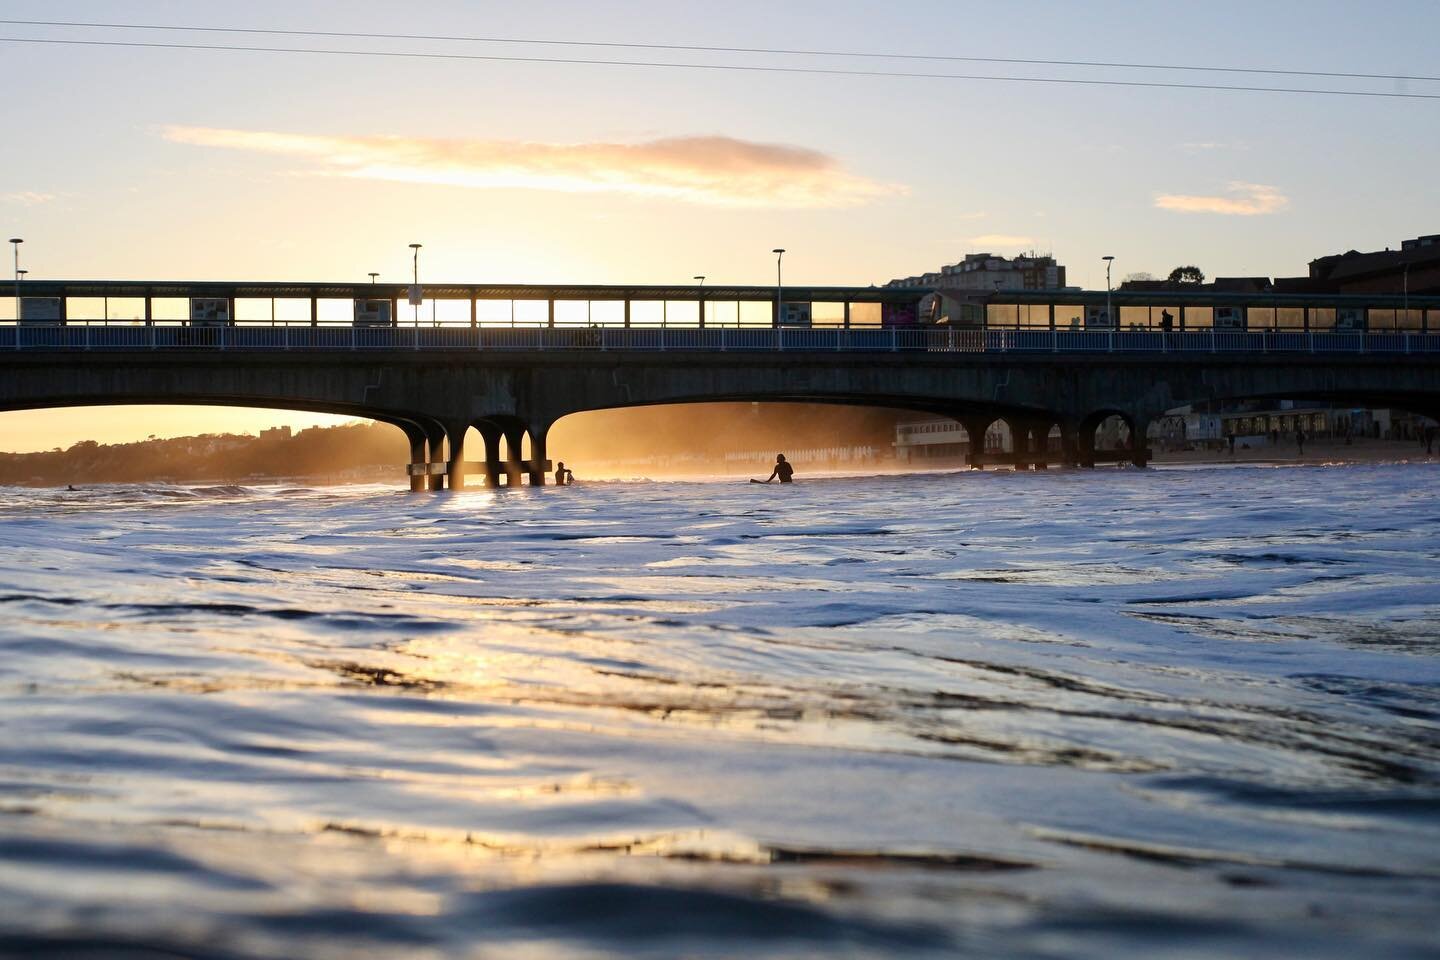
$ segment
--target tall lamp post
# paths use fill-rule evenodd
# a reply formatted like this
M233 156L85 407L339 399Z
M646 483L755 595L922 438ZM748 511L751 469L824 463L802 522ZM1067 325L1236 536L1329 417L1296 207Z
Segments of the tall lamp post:
M418 329L418 312L421 299L418 280L418 254L423 244L412 242L409 246L413 252L412 266L413 270L413 280L409 298L414 309L414 324Z
M1107 289L1106 312L1106 319L1107 325L1114 329L1118 329L1118 325L1113 314L1112 299L1111 276L1111 270L1113 262L1115 258L1113 255L1107 255L1101 258L1106 262L1106 281Z
M20 244L24 242L23 238L10 238L9 242L13 245L14 253L15 285L15 318L18 325L20 317L20 272L18 256L18 249Z
M706 278L705 275L696 275L692 278L698 282L698 288L697 292L699 311L699 327L705 326L705 308L703 294L703 285Z
M776 248L771 251L777 255L777 278L776 301L776 315L775 324L777 327L782 325L784 321L783 316L783 304L782 281L781 266L783 258L783 254L786 252L784 248Z
M378 272L369 272L368 275L371 280L372 286L375 284L379 274Z

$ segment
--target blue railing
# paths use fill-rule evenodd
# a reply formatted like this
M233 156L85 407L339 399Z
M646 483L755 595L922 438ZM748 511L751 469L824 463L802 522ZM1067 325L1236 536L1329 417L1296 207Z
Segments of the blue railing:
M1143 354L1264 353L1317 354L1440 354L1440 332L1189 331L1177 333L1089 330L968 330L945 327L912 328L556 327L396 327L302 326L55 325L23 324L0 327L0 351L214 350L219 351L372 351L379 350L518 351L891 352L1041 354L1139 353Z

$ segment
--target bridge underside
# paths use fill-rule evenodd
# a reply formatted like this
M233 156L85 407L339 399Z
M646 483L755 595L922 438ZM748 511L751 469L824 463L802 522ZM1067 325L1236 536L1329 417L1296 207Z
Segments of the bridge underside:
M411 489L459 488L477 474L491 485L543 484L547 472L546 435L559 418L587 410L708 401L800 401L891 407L953 417L977 438L998 418L1008 422L1016 443L1011 455L972 454L972 464L1008 463L1015 466L1147 461L1147 450L1095 451L1095 429L1107 416L1121 416L1136 439L1165 411L1188 404L1242 398L1285 398L1396 407L1440 419L1440 362L1421 356L979 356L925 353L734 355L707 353L634 354L552 351L541 353L473 354L302 352L295 353L175 351L90 353L36 351L6 357L0 378L0 410L135 403L200 404L291 409L369 418L398 426L409 438ZM483 441L483 451L466 451L466 434L473 426ZM1058 426L1061 449L1051 450L1046 440Z

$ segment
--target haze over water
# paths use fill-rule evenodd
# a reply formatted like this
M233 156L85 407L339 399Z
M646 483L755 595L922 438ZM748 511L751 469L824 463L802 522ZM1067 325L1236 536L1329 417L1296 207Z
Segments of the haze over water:
M1439 466L1383 465L806 479L786 489L730 482L619 484L412 496L387 489L100 487L77 491L0 489L0 932L8 955L261 957L973 955L987 957L1440 957L1433 916L1440 894Z

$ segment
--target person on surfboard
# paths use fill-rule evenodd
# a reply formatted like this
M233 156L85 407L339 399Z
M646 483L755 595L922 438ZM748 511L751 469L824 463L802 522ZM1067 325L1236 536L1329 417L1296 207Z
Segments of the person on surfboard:
M777 478L780 483L792 483L793 468L783 454L777 454L775 466L770 476L764 481L751 479L751 483L768 483Z

